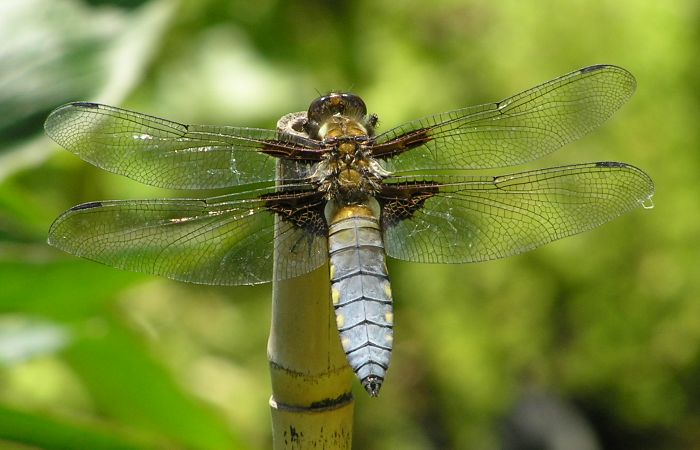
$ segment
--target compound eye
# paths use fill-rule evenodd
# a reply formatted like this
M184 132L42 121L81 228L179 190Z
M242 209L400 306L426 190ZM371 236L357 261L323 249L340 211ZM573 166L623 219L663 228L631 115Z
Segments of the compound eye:
M337 115L349 117L364 123L366 118L366 106L363 100L359 96L349 93L330 93L314 100L310 105L307 114L307 122L303 129L313 138L317 138L319 130L330 118Z
M354 117L361 118L366 115L366 106L364 102L359 96L348 93L332 93L318 98L310 104L308 112L308 118L312 121L322 122L329 117L338 114L345 115L349 115Z
M320 119L323 113L325 103L328 101L327 96L323 96L316 99L311 103L308 110L307 117L312 120L316 120Z
M358 117L363 117L367 115L367 110L365 102L358 96L354 94L348 93L341 94L344 111L348 114Z

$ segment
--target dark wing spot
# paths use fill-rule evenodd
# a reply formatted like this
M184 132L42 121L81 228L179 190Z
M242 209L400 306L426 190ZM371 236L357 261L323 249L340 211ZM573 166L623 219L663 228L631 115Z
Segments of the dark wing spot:
M605 161L601 162L596 162L596 167L621 168L628 167L628 165L624 163L611 161Z
M100 105L96 103L90 102L72 102L71 104L72 106L88 108L99 108Z
M610 66L603 64L596 64L598 65L593 65L580 69L580 73L584 73L591 72L603 69Z
M93 202L89 202L77 205L71 208L70 207L70 211L74 211L88 209L96 208L100 207L104 204L103 203L99 201L95 201Z

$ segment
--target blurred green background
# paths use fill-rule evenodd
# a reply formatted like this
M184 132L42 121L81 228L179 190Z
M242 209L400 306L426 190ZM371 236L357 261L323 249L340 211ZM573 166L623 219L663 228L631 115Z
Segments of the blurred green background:
M0 0L0 447L11 449L258 449L270 446L266 344L270 318L270 286L227 288L195 286L112 269L58 252L45 244L47 228L59 213L80 202L102 199L159 197L172 195L99 170L60 149L43 134L42 121L51 109L70 100L94 100L186 122L271 128L285 112L304 110L317 93L340 88L358 93L380 117L382 129L429 114L500 99L583 66L606 62L626 67L639 79L633 99L601 129L530 167L603 160L624 161L645 169L657 183L654 210L637 210L594 231L560 241L524 255L482 264L450 266L389 262L396 305L395 349L391 369L379 399L369 399L357 384L354 448L361 449L681 449L700 448L700 323L699 104L700 4L695 0L657 1L406 1L155 0L151 1Z

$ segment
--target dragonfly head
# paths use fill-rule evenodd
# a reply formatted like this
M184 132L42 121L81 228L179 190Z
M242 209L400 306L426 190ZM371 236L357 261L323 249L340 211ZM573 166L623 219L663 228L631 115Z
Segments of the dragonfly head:
M305 130L311 138L318 139L322 138L319 134L319 130L330 120L334 118L343 118L347 120L359 122L368 132L371 135L373 131L373 127L376 123L376 116L372 115L368 117L365 103L359 96L349 93L338 93L332 92L314 100L309 107L307 115L307 122L305 126Z

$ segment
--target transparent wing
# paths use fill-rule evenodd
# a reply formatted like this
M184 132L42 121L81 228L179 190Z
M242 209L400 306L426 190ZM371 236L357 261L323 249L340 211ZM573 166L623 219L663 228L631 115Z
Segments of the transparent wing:
M45 123L45 129L48 135L59 144L84 160L96 166L150 185L175 189L211 189L228 187L251 183L274 180L276 159L258 151L263 149L280 155L297 153L299 146L318 146L317 142L276 132L272 130L194 125L185 125L159 118L100 104L79 102L67 104L56 109L48 117Z
M502 258L536 248L554 240L591 229L649 201L655 190L652 180L641 170L623 163L599 162L551 168L495 177L433 177L425 184L416 177L401 177L398 189L408 191L409 195L397 195L382 198L385 247L388 255L399 259L429 263L467 263ZM396 204L403 205L403 220L388 216L386 212L397 211ZM413 207L406 209L406 199L410 195L421 200Z
M185 200L181 199L105 201L82 204L67 211L54 222L49 232L49 243L64 251L121 269L165 276L176 280L206 284L227 285L255 284L270 281L272 275L273 245L283 245L290 250L280 263L279 278L289 278L303 274L320 266L328 259L326 237L312 234L288 222L281 223L278 239L273 243L274 216L268 209L270 199L242 199L236 196L225 196L207 200Z
M518 165L541 157L584 135L604 122L632 96L636 85L635 78L627 71L617 66L599 65L581 69L550 81L499 102L470 107L412 121L377 136L373 152L377 157L386 158L385 168L396 173L430 169L479 169Z

